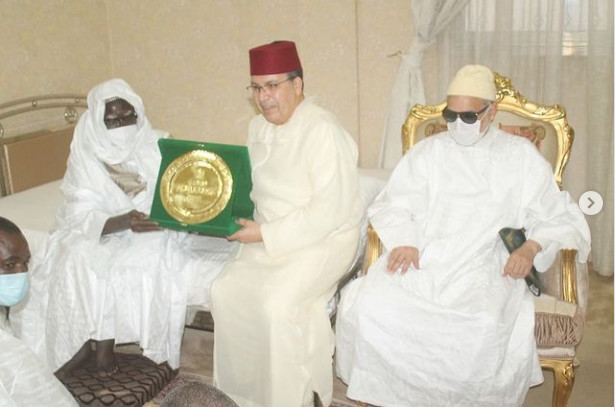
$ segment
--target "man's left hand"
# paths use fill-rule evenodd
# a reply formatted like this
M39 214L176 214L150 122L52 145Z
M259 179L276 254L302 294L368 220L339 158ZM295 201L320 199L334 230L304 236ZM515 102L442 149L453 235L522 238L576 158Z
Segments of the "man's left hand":
M246 243L261 242L262 238L260 226L257 222L247 219L239 218L236 222L242 227L232 235L226 238L230 241L238 241L241 243Z
M510 255L504 268L504 275L508 275L514 278L525 278L530 273L535 256L542 250L540 244L532 240L527 240L522 246L517 249Z

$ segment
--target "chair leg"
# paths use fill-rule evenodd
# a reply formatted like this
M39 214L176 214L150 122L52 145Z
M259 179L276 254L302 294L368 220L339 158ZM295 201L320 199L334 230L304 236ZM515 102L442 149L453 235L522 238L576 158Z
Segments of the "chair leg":
M544 358L540 360L542 368L553 370L554 376L554 385L552 401L552 406L562 407L566 406L574 385L575 373L572 359L546 359Z

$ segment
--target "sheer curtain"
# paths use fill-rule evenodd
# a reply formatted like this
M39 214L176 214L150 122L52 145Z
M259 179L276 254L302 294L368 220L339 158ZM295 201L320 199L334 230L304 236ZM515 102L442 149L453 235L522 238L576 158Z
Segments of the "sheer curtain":
M425 95L423 83L422 66L423 59L426 49L430 47L437 36L466 5L469 0L412 0L411 7L415 31L414 39L408 52L400 55L401 61L397 76L392 90L391 101L381 147L379 163L379 167L392 169L400 159L402 150L401 141L401 128L410 109L416 103L425 104Z
M604 202L603 212L588 218L592 232L593 264L595 269L603 275L613 275L614 246L613 241L614 236L613 203L614 172L613 163L614 150L613 119L614 112L613 89L613 53L614 49L613 38L614 34L613 27L614 6L612 0L590 0L588 10L588 32L587 55L585 66L586 91L584 113L586 120L586 129L577 130L577 141L584 137L585 139L576 144L586 144L588 148L587 153L585 189L600 192Z
M438 38L438 90L427 94L431 103L444 100L448 82L459 68L466 64L483 64L512 79L513 84L529 99L546 104L560 104L566 107L570 123L576 135L569 164L564 175L564 186L576 200L585 191L596 191L602 195L604 203L603 210L595 216L586 216L592 232L592 261L595 269L601 274L607 276L613 275L613 74L613 0L471 0Z

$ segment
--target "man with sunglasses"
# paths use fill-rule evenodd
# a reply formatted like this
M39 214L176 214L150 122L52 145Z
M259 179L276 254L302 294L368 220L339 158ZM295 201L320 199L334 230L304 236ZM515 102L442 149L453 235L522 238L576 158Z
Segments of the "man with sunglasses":
M589 229L579 208L566 192L560 191L554 179L550 165L528 140L505 133L491 125L497 110L493 73L485 66L469 65L459 70L448 89L447 105L443 113L449 131L424 139L411 148L394 170L388 183L368 211L370 221L383 243L384 251L365 276L351 283L343 292L337 319L337 373L348 385L347 397L380 406L521 406L529 387L543 382L535 346L533 297L524 280L534 265L540 272L549 268L559 248L576 248L581 262L587 259L590 243ZM510 256L497 232L504 227L525 228L528 240Z
M212 288L212 312L215 324L214 378L217 386L241 406L298 406L331 403L333 388L331 365L334 341L326 305L335 292L337 282L348 269L355 254L359 238L359 224L363 210L358 191L357 157L358 151L354 141L332 114L319 107L312 98L304 96L302 69L295 44L289 41L280 41L250 49L251 84L248 88L261 114L251 120L247 143L251 160L253 185L251 197L255 205L254 220L238 219L242 228L228 239L242 243L238 255L216 279Z

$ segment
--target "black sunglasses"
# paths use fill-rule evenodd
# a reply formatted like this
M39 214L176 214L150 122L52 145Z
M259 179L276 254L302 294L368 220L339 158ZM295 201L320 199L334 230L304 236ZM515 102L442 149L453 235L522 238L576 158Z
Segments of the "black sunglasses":
M469 124L474 124L478 119L479 115L489 108L491 104L489 104L477 112L470 112L472 111L464 112L456 112L449 109L446 106L442 112L443 118L448 122L454 122L459 116L464 123Z
M109 118L103 119L104 124L109 128L116 128L120 127L124 125L129 125L136 124L136 119L137 121L138 116L135 112L130 112L123 117L119 117Z

